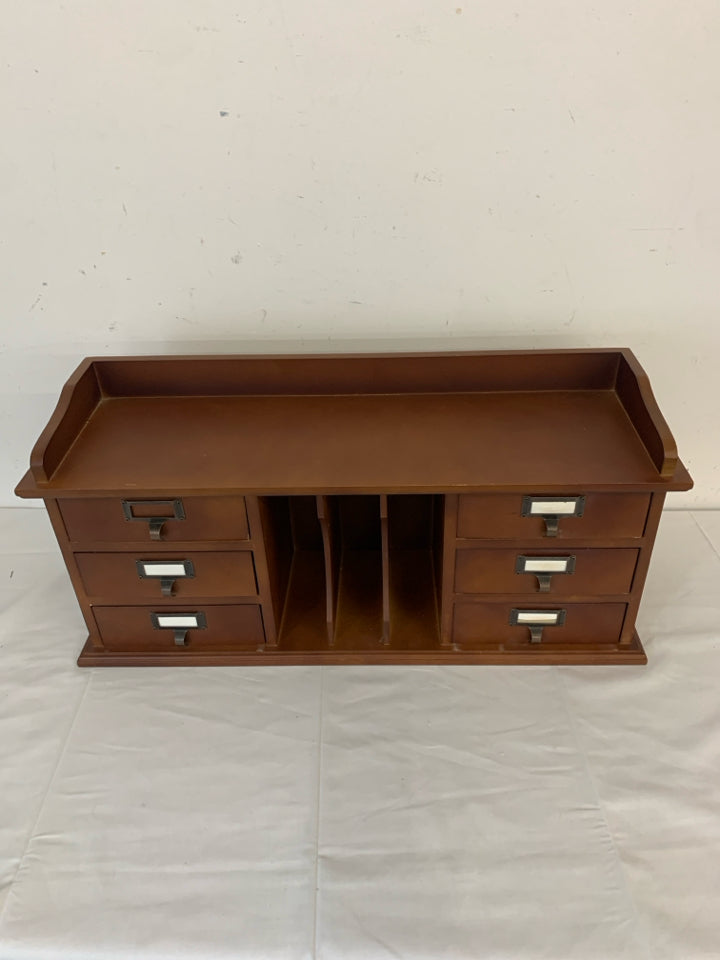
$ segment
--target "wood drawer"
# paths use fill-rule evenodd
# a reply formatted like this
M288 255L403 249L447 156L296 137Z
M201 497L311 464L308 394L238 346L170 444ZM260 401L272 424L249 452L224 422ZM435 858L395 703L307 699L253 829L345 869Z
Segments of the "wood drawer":
M518 494L475 494L459 495L457 537L462 538L538 540L588 539L639 538L643 536L651 495L642 493L592 493L584 496L583 516L563 516L559 517L557 537L548 537L543 516L523 516L523 496Z
M608 548L564 550L540 549L468 549L456 550L455 592L469 594L521 594L536 595L540 593L540 581L534 573L517 572L518 568L526 565L520 558L525 557L528 561L545 559L545 566L551 568L565 561L572 571L567 573L549 573L549 590L540 596L584 596L622 594L630 592L639 551L635 549L612 549Z
M198 540L209 541L246 540L249 535L244 497L192 497L170 498L161 500L145 498L123 500L119 498L98 498L58 500L58 504L70 541L105 542L132 542L147 543L157 539L168 542ZM151 521L154 517L164 521L156 536L152 536Z
M257 590L253 558L251 551L240 550L231 552L145 553L77 553L75 559L88 596L128 603L160 600L166 597L241 597L256 596Z
M515 602L495 603L460 601L455 604L453 621L452 642L466 648L518 649L531 647L539 651L553 645L571 643L584 645L591 644L616 644L619 640L627 605L620 603L529 603L526 597L519 597ZM561 626L545 626L541 643L530 643L530 629L524 624L510 624L511 613L514 608L526 611L563 610L565 623Z
M142 606L106 606L92 607L104 647L109 651L163 652L181 654L184 650L207 653L242 650L254 650L265 642L260 606L248 603L233 605ZM156 628L153 623L153 613L161 617L204 617L205 627L187 629L185 646L175 644L175 627ZM180 620L179 629L184 629Z

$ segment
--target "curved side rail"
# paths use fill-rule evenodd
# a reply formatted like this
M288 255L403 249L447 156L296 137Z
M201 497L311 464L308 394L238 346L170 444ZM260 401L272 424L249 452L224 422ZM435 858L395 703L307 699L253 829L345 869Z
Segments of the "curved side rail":
M85 358L76 369L63 387L53 414L38 439L31 452L30 467L32 475L38 484L47 484L69 449L80 430L101 398L101 390L97 379L93 358Z
M671 479L675 473L678 462L678 453L673 435L657 404L647 375L634 354L628 349L621 349L616 384L616 391L632 422L648 451L662 478Z

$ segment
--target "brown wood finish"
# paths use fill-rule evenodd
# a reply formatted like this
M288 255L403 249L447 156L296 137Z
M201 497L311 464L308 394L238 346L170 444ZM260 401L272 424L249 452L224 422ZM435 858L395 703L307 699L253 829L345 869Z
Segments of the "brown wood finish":
M623 350L619 365L615 385L616 392L627 412L630 419L643 441L662 477L672 478L677 468L678 456L675 442L668 425L660 411L651 388L649 378L630 350Z
M76 553L75 558L86 593L95 602L124 602L129 596L142 602L171 603L178 599L230 597L244 598L258 596L252 553L248 551L164 553L149 554L139 550L133 553ZM164 597L161 591L161 579L154 577L142 578L138 572L137 561L176 563L185 560L191 561L195 576L187 578L180 576L173 578L172 596Z
M387 588L388 616L390 644L395 649L435 649L440 641L439 627L438 582L442 575L442 525L438 523L442 498L425 495L389 495L387 499L388 584Z
M102 396L97 377L97 369L92 359L85 359L74 372L63 387L54 413L32 450L30 460L32 477L39 482L46 482L50 478L88 420L101 401Z
M476 646L489 646L497 650L505 648L517 651L536 646L546 647L568 643L583 644L618 644L627 606L621 603L608 603L528 602L527 597L521 597L502 603L477 603L461 601L456 602L453 626L453 642L463 647ZM541 644L532 644L528 627L523 625L510 625L509 619L512 608L527 610L553 610L562 609L567 615L563 626L545 626Z
M324 582L324 557L322 552L317 550L296 550L293 554L280 627L279 646L284 655L295 655L315 651L331 649L327 617L327 599ZM333 644L336 630L333 626Z
M388 516L388 499L386 494L381 494L379 498L380 508L381 540L382 603L383 628L382 637L382 643L389 643L390 637L390 558Z
M335 648L347 650L378 650L384 647L383 612L382 568L381 549L368 548L344 548L341 562L335 640Z
M482 351L446 352L435 354L390 354L209 356L97 357L83 362L79 370L89 363L95 366L104 396L148 397L159 396L216 396L273 394L296 395L310 392L322 395L365 393L381 394L430 392L503 391L518 388L519 379L539 390L611 390L615 384L620 356L629 355L627 351L609 348L586 350Z
M322 418L324 455L318 465L331 470L319 482L330 493L338 465L330 458L349 431L359 428L355 456L375 437L374 452L404 414L410 415L382 452L386 458L379 493L391 487L408 492L420 486L416 477L408 484L394 476L393 464L418 441L424 446L423 418L430 402L430 427L440 421L447 432L440 460L446 467L422 486L444 488L447 475L467 473L465 468L493 464L492 476L480 469L475 476L450 478L450 483L472 488L501 484L522 487L548 482L559 488L557 469L546 476L542 463L574 467L568 483L584 481L588 489L599 489L604 482L627 487L639 484L687 489L687 478L667 479L675 462L674 445L662 450L664 483L652 461L657 452L636 442L643 425L634 423L617 390L618 372L632 362L636 379L641 369L628 350L602 350L486 352L460 354L379 356L95 358L84 362L75 373L33 455L35 464L42 463L48 444L59 443L51 478L34 468L17 489L19 496L55 496L58 490L93 496L109 491L118 475L132 471L164 482L171 468L173 485L190 484L195 491L231 488L254 492L278 491L278 476L262 471L265 490L250 490L255 466L274 467L281 452L261 442L280 417L290 417L284 426L289 437L300 427L297 443L313 439L317 416ZM101 387L101 397L88 419L87 402L72 384L90 368ZM384 398L387 402L374 425L380 433L365 437L362 424ZM541 433L562 444L551 456L536 444ZM341 400L350 402L339 414L338 438L332 408ZM243 457L257 458L260 439L263 460L243 470ZM67 414L75 425L75 434L57 429ZM655 413L649 415L660 438L669 437ZM505 433L496 434L492 421L503 414ZM476 460L474 452L481 444L494 455ZM218 466L213 453L219 444L226 455ZM365 486L366 476L350 481L353 490ZM637 388L651 400L643 380ZM512 477L519 466L521 475L515 484ZM504 442L512 429L514 444ZM297 467L291 456L284 466ZM603 446L610 456L597 456ZM157 493L146 484L148 496ZM230 444L222 443L230 430Z
M290 574L292 559L292 544L286 498L259 498L250 496L245 499L253 541L258 590L262 605L267 644L276 647Z
M97 606L92 608L106 649L112 652L159 653L166 651L172 654L182 653L186 650L212 653L254 650L264 645L264 634L260 606L250 603L237 603L225 606L186 603L182 606ZM150 616L156 610L162 614L204 613L207 623L205 629L190 629L187 634L187 647L176 647L172 629L155 629Z
M19 496L44 498L90 633L80 665L326 663L642 663L646 659L634 628L665 493L692 486L641 366L627 349L411 355L99 358L83 361L66 385L17 490ZM560 518L558 536L548 538L544 519L520 514L524 496L584 496L584 516ZM172 596L162 595L158 581L137 576L137 560L192 559L196 577L176 580ZM536 576L514 572L517 556L564 556L573 553L576 571L553 576L549 593L540 593ZM153 629L150 614L191 608L207 617L207 628L189 631L187 647L176 647L172 632ZM545 627L541 643L531 643L528 627L509 625L510 609L564 609L565 625ZM151 539L149 519L172 512L170 501L181 498L186 519L166 518L159 540ZM135 500L136 521L124 518L122 500Z
M83 618L89 631L88 646L94 650L102 650L103 644L92 611L90 603L85 593L84 587L79 570L76 564L71 544L68 541L62 516L56 500L48 500L45 504L51 524L68 571L71 582L76 594Z
M587 539L642 538L650 502L650 495L636 493L630 494L587 494L583 517L568 516L560 518L558 537L547 537L544 520L538 516L522 516L522 495L498 494L460 495L457 533L458 537L482 539L516 538L525 542L542 541L550 546L565 539ZM526 493L542 497L544 490L528 488Z
M439 622L432 551L395 548L389 553L389 645L392 650L420 650L431 651L440 649Z
M638 665L647 663L647 657L636 633L629 645L574 643L554 644L550 647L529 644L516 650L494 650L490 648L463 649L456 646L448 650L429 651L393 650L390 655L386 646L374 650L350 651L319 651L308 649L273 651L266 647L257 652L216 654L199 653L190 649L179 654L117 653L93 649L88 641L77 662L82 666L231 666L241 664L249 666L284 665L384 665L389 663L408 666L431 665L511 665L516 666L557 665Z
M239 491L258 494L419 492L454 489L535 489L546 493L576 487L587 490L611 486L649 486L660 481L657 472L614 391L533 391L513 393L342 395L329 400L322 395L283 396L108 398L99 405L47 485L49 489L75 490L80 497L108 492L128 496L134 491L187 495L192 491L214 494ZM428 456L428 434L442 438L435 456ZM282 428L283 444L266 442ZM547 456L548 437L552 437L553 457ZM118 477L126 478L124 490L119 488Z
M351 649L374 648L385 643L386 637L383 621L383 564L380 496L363 496L353 495L332 498L336 506L337 533L335 539L339 553L336 621L334 642L338 648Z
M646 524L644 543L635 572L633 584L633 591L629 601L627 613L621 637L621 644L625 646L632 644L635 633L635 624L650 563L653 548L661 516L665 498L665 494L653 494Z
M332 647L334 641L337 605L339 570L339 548L336 542L337 530L337 525L332 516L333 508L329 497L318 495L317 500L317 510L321 528L323 543L325 591L326 599L326 627L328 642Z
M443 525L442 572L442 579L440 609L440 632L441 646L450 648L451 643L453 608L454 577L459 496L451 494L444 497Z
M443 584L446 577L444 563L444 528L445 498L440 495L434 495L433 500L432 533L433 567L434 571L435 599L439 627L442 635L441 615L443 600Z
M279 644L286 648L300 642L311 645L332 643L334 632L334 617L326 584L325 567L325 541L317 498L308 496L292 497L271 497L259 498L265 522L272 521L269 529L274 547L268 555L268 571L274 592L273 607L275 611ZM331 594L335 588L328 584Z
M267 560L267 551L268 547L264 533L259 498L250 495L245 500L246 514L252 539L253 553L258 592L262 605L262 611L266 644L271 647L276 647L278 634L276 613Z
M139 550L148 555L155 553L162 553L172 549L173 553L194 551L199 552L232 551L238 550L245 551L252 551L254 545L251 540L238 541L228 540L216 541L184 540L139 542L127 541L99 541L89 540L69 541L65 532L64 537L70 545L72 551L76 553L101 551L106 552L126 552L137 553Z
M136 516L150 518L157 515L167 518L161 532L161 541L166 542L201 540L243 540L249 535L244 497L181 497L186 519L174 519L166 504L154 502L133 492L132 499L141 502L134 510ZM138 543L151 543L149 524L142 519L128 521L124 515L121 500L113 498L87 500L61 499L58 503L70 541L118 541ZM170 493L165 500L170 501L174 499Z
M534 596L589 597L626 594L630 592L639 553L637 549L582 548L570 551L561 547L555 550L548 548L541 550L535 549L459 549L456 554L455 591L459 594L520 594ZM533 574L515 572L518 555L533 557L574 557L575 569L571 574L556 573L551 576L549 593L540 593L538 577Z

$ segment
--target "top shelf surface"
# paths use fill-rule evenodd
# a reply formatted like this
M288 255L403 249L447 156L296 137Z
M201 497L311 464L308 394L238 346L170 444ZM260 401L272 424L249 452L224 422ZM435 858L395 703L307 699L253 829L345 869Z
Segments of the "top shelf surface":
M511 489L547 492L597 489L686 488L689 484L659 410L654 421L649 384L637 386L639 365L627 351L561 351L545 353L381 357L263 358L237 358L154 358L86 361L68 383L54 415L32 454L32 474L17 490L23 496L91 495L141 493L145 495L234 492L270 493L414 492ZM227 395L233 360L251 372L235 395ZM473 369L482 380L482 367L493 371L492 389L471 389ZM618 373L628 356L636 365L634 377ZM555 362L559 371L555 381L548 371ZM457 392L446 389L449 383L458 383ZM219 376L210 376L215 359ZM572 354L578 358L573 378Z
M421 487L444 489L459 486L528 484L540 488L562 481L585 488L590 484L653 483L658 474L622 407L611 392L468 394L187 398L113 398L101 402L53 477L53 485L94 492L111 488L240 488L250 491L384 490Z

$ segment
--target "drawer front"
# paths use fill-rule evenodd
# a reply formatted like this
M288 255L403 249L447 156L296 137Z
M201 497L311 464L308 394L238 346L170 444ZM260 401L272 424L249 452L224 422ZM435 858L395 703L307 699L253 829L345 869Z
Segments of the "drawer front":
M130 500L112 498L59 500L58 505L70 540L93 542L133 542L209 540L246 540L249 535L244 497L184 497L155 500L145 498Z
M642 538L650 502L650 495L639 493L599 493L584 495L581 516L561 515L557 517L557 531L554 537L548 533L549 527L543 515L522 515L528 499L516 494L468 494L459 496L457 534L460 538L532 540ZM566 509L571 497L561 503L554 502L559 498L546 498L532 494L532 498L549 511Z
M185 650L197 652L219 652L241 650L254 650L265 643L261 613L258 604L225 605L145 606L144 607L114 606L93 607L93 611L105 649L111 651L160 652L177 653ZM161 626L154 625L159 619Z
M566 644L616 644L619 640L627 605L616 603L541 603L528 603L527 597L519 597L516 601L503 603L462 602L455 603L452 636L453 642L465 648L508 649L523 649L531 647L540 650L544 647ZM541 642L532 643L530 626L523 623L510 624L513 609L521 611L564 612L562 625L543 625Z
M159 553L77 553L75 559L88 597L105 598L119 602L134 603L158 600L162 598L203 597L249 597L257 594L253 557L250 551L219 552Z
M518 549L460 549L456 551L455 592L469 594L539 594L549 596L584 596L622 594L630 592L639 551L634 549L611 549L607 548L566 550ZM564 567L570 572L558 572ZM528 568L536 572L522 572Z

